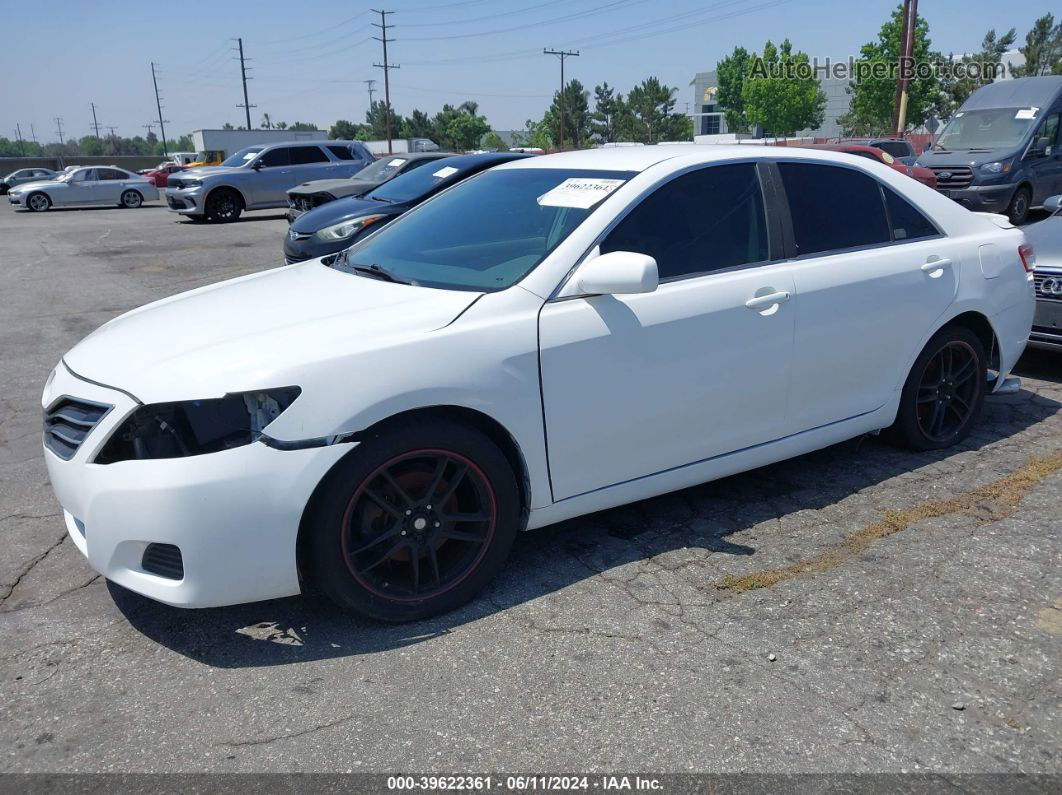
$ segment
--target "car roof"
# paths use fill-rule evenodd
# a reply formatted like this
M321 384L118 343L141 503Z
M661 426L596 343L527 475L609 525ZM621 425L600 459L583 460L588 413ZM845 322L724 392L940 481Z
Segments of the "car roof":
M1054 99L1062 92L1062 76L1040 76L996 81L974 91L961 106L960 110L994 109L1016 107L1032 107L1049 108Z
M721 161L731 161L737 159L812 159L838 163L850 163L853 155L824 149L756 144L686 144L682 145L654 145L639 147L624 147L583 150L535 156L519 161L498 166L505 169L522 168L549 168L640 172L664 162L674 159L676 168Z
M861 152L872 154L877 157L882 150L870 144L856 143L843 143L811 144L804 144L794 148L803 148L852 153Z

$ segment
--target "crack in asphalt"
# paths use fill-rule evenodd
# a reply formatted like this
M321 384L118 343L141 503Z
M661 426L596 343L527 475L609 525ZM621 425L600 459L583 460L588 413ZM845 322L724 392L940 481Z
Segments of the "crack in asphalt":
M64 532L62 536L42 553L33 559L26 567L23 571L18 574L14 582L10 584L0 584L0 588L7 588L6 593L0 594L0 607L4 606L9 598L12 596L24 578L39 564L44 560L68 538L67 534Z
M215 744L221 747L245 747L269 744L281 740L297 738L335 727L351 721L358 717L357 713L323 724L317 725L301 731L238 741L223 741Z

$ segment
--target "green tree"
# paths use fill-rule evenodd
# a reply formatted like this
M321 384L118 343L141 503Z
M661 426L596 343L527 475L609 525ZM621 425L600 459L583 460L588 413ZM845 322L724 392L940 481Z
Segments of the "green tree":
M271 129L273 126L269 113L264 113L262 121L260 127L264 129Z
M233 125L229 122L225 122L222 127L223 130L231 130L235 129Z
M688 127L692 135L692 126L687 124L688 117L673 112L675 101L674 96L677 89L664 85L655 77L649 77L629 91L626 103L626 111L622 116L621 133L623 137L636 142L655 143L661 140L675 140L672 136Z
M368 130L367 125L358 124L347 120L340 119L335 122L329 130L329 139L355 140L362 129Z
M595 139L601 143L617 142L621 122L625 109L625 105L622 94L617 94L611 86L605 81L603 84L595 87L594 92L595 109L591 115L590 130Z
M501 152L508 151L508 147L498 133L491 131L482 137L480 144L480 148L488 150Z
M751 57L749 52L742 47L736 47L731 54L717 63L716 68L718 84L717 91L717 102L724 111L727 126L731 132L749 132L749 124L745 112L745 105L743 95L743 88L749 69Z
M743 83L742 94L746 116L749 123L761 126L766 134L777 136L791 135L799 130L818 127L823 122L826 99L817 79L812 73L801 77L799 65L810 63L807 54L801 51L793 53L791 42L786 38L778 49L771 41L766 42L762 56L753 58L748 76Z
M287 122L281 121L273 123L274 129L282 130L287 129L288 125Z
M78 146L81 154L89 156L99 156L104 154L104 146L102 140L95 136L84 136L78 142Z
M988 31L983 38L980 52L957 59L951 55L947 60L948 67L940 81L940 89L937 100L931 105L931 112L940 117L948 117L977 89L994 81L986 69L980 75L973 77L967 73L961 80L954 76L957 66L975 63L989 67L1000 67L1003 54L1010 49L1016 38L1015 28L1011 28L1008 32L998 37L994 29Z
M478 148L480 139L491 129L489 124L484 117L478 115L478 103L467 101L458 106L444 104L442 109L432 120L432 133L430 137L444 150L453 151L464 151Z
M1056 75L1062 74L1062 23L1055 24L1053 15L1049 13L1035 21L1033 27L1027 35L1025 46L1019 48L1025 59L1024 65L1010 68L1013 77Z
M553 117L558 120L558 124L562 123L564 139L561 143L562 146L570 144L576 148L581 148L588 143L591 133L591 119L588 106L588 93L579 80L574 79L565 85L562 91L555 92L550 111Z
M551 113L548 109L540 121L536 121L529 119L525 122L525 129L514 134L514 146L539 148L548 151L554 147L554 128L555 122Z
M402 137L409 138L430 138L434 134L434 130L431 119L428 114L415 108L409 116L404 121Z
M894 71L901 52L902 4L893 11L890 18L880 29L877 40L864 44L860 51L860 60L867 62L867 69L889 69L886 75L865 75L850 83L848 90L852 97L850 111L839 120L845 131L867 134L890 132L898 78ZM908 126L920 126L939 101L940 87L935 75L909 80L906 117ZM913 55L915 63L935 63L941 60L941 56L931 51L928 23L919 15L915 25ZM874 67L874 63L881 63L882 67Z
M317 130L317 125L314 123L296 121L288 125L287 129L298 131L313 131Z
M380 100L373 102L366 112L366 123L369 127L373 139L385 139L387 135L387 115L389 110L391 122L391 133L393 138L400 137L399 130L403 123L402 117L394 112L393 108L386 105L384 101Z

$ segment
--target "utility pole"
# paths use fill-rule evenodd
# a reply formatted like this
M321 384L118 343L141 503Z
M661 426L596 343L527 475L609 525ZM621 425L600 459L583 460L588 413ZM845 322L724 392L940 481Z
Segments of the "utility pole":
M116 137L116 133L117 127L115 126L105 126L110 132L110 136L112 137Z
M36 142L39 146L39 142L35 133L34 125L31 122L30 126L31 132L31 137L35 144Z
M242 81L244 100L243 104L236 106L245 108L246 118L246 130L252 130L250 113L250 109L257 106L249 103L247 85L247 75L246 60L251 60L245 58L243 49L242 38L237 38Z
M560 111L559 118L559 144L558 148L563 149L564 145L564 96L565 80L564 71L565 59L568 57L581 55L578 51L558 51L544 48L543 54L559 56L560 60L560 66L561 88L558 98L558 107Z
M16 127L16 132L19 145L20 155L25 157L24 143L23 141L19 124L17 122Z
M155 125L154 123L148 123L141 126L148 131L149 136L153 134L153 130Z
M60 141L61 146L65 145L65 143L62 129L62 125L63 121L62 117L54 117L54 120L57 126L57 130Z
M895 135L902 137L906 124L910 71L913 67L912 59L913 55L914 37L917 21L917 0L904 0L902 14L902 22L900 38L901 51L898 64L899 70L894 106L893 119L893 130Z
M151 62L152 76L158 114L157 122L160 126L162 143L165 157L168 157L165 130L160 97L157 83L156 68L156 62Z
M375 92L374 86L377 81L374 79L369 79L361 81L367 85L367 89L369 97L369 108L371 109L373 102L373 96Z
M383 63L375 63L374 67L383 68L385 88L385 111L386 133L389 155L392 149L392 130L391 107L389 92L389 69L400 69L399 65L388 63L387 43L395 41L387 38L387 28L386 15L395 12L390 11L371 9L374 13L380 14L381 23L371 23L381 29L381 37L372 37L381 42L383 47Z
M100 139L99 126L96 114L96 110L94 102L89 102L92 110L93 121L93 125L97 139Z

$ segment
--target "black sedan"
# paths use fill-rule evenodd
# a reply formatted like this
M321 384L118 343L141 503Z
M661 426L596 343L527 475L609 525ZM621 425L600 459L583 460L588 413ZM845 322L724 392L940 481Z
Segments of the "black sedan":
M290 226L284 242L285 261L289 264L335 253L347 248L357 240L439 192L464 179L499 164L533 156L519 153L488 153L449 157L395 178L361 197L350 197L330 202L300 215Z
M317 180L303 183L287 192L289 206L288 219L290 223L304 213L320 205L349 196L362 196L382 184L405 173L428 165L437 160L454 156L450 153L434 152L387 155L367 166L349 178Z

